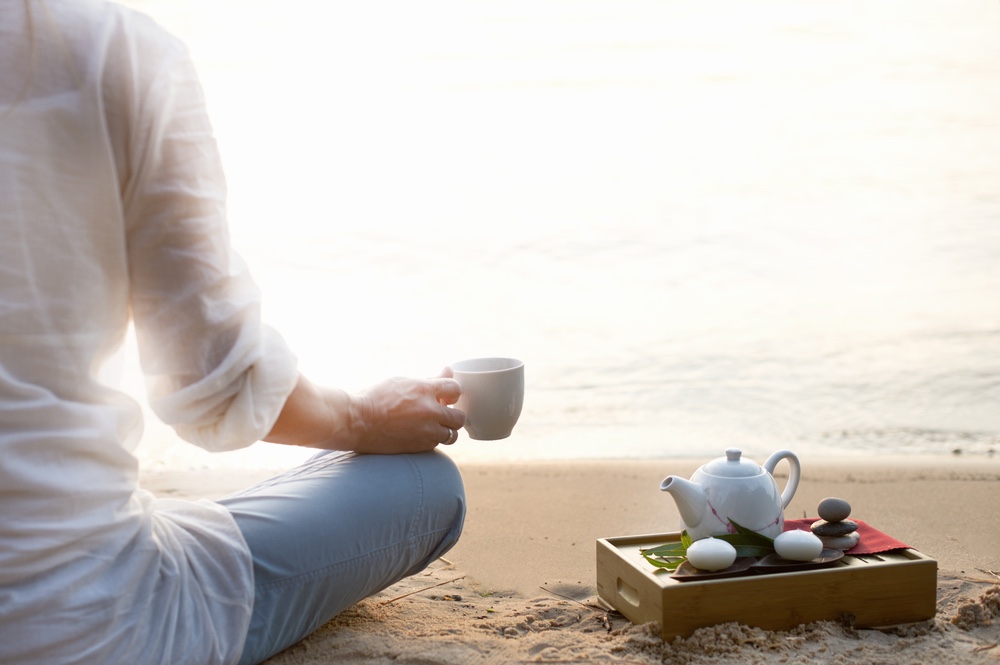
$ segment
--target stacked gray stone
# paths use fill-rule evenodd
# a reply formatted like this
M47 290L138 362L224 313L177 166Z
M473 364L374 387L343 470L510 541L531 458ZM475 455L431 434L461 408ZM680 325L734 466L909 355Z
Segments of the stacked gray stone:
M819 519L811 525L811 531L823 541L824 548L846 551L851 549L857 545L861 535L857 533L858 525L855 521L848 519L852 509L848 502L840 498L828 497L821 501L818 508Z

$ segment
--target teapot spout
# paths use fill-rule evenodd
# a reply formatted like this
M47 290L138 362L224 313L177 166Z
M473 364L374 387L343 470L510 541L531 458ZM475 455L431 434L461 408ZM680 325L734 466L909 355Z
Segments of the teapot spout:
M675 501L684 524L688 527L696 527L702 520L707 508L707 496L701 486L678 476L668 476L661 482L660 489L671 494Z

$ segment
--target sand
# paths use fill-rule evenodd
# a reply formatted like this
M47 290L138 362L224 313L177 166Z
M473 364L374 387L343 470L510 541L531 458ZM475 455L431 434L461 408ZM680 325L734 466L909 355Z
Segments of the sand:
M1000 459L955 457L930 459L803 460L803 477L786 517L815 516L815 506L825 496L840 496L853 503L853 514L938 561L937 616L931 621L879 629L858 629L848 623L817 622L778 633L735 624L705 627L686 638L664 643L657 624L634 625L596 597L595 545L598 538L674 531L679 519L671 498L657 489L665 474L690 476L700 463L686 460L462 464L470 508L461 542L427 570L349 609L310 637L268 661L269 665L344 663L468 664L475 663L780 663L805 661L831 663L1000 663L1000 519ZM143 484L163 496L214 498L269 474L263 472L184 474L145 473ZM778 466L779 484L784 484L783 467Z

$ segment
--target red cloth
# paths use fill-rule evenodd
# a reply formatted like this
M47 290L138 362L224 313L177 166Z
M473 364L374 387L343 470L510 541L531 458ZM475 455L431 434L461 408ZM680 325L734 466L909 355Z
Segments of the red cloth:
M860 536L860 540L857 546L844 553L851 555L873 554L898 549L906 549L911 547L874 528L861 520L851 519L858 524L857 532ZM812 523L818 520L818 518L799 519L785 520L784 531L799 529L808 531Z

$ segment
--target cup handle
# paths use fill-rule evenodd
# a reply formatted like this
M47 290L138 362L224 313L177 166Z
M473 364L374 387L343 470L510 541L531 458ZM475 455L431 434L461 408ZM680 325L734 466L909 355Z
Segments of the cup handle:
M767 472L773 476L774 471L779 461L786 458L789 463L790 468L789 475L785 488L781 495L782 505L782 509L786 509L793 497L799 483L801 472L799 459L793 452L786 450L782 450L774 453L768 458L763 467Z

